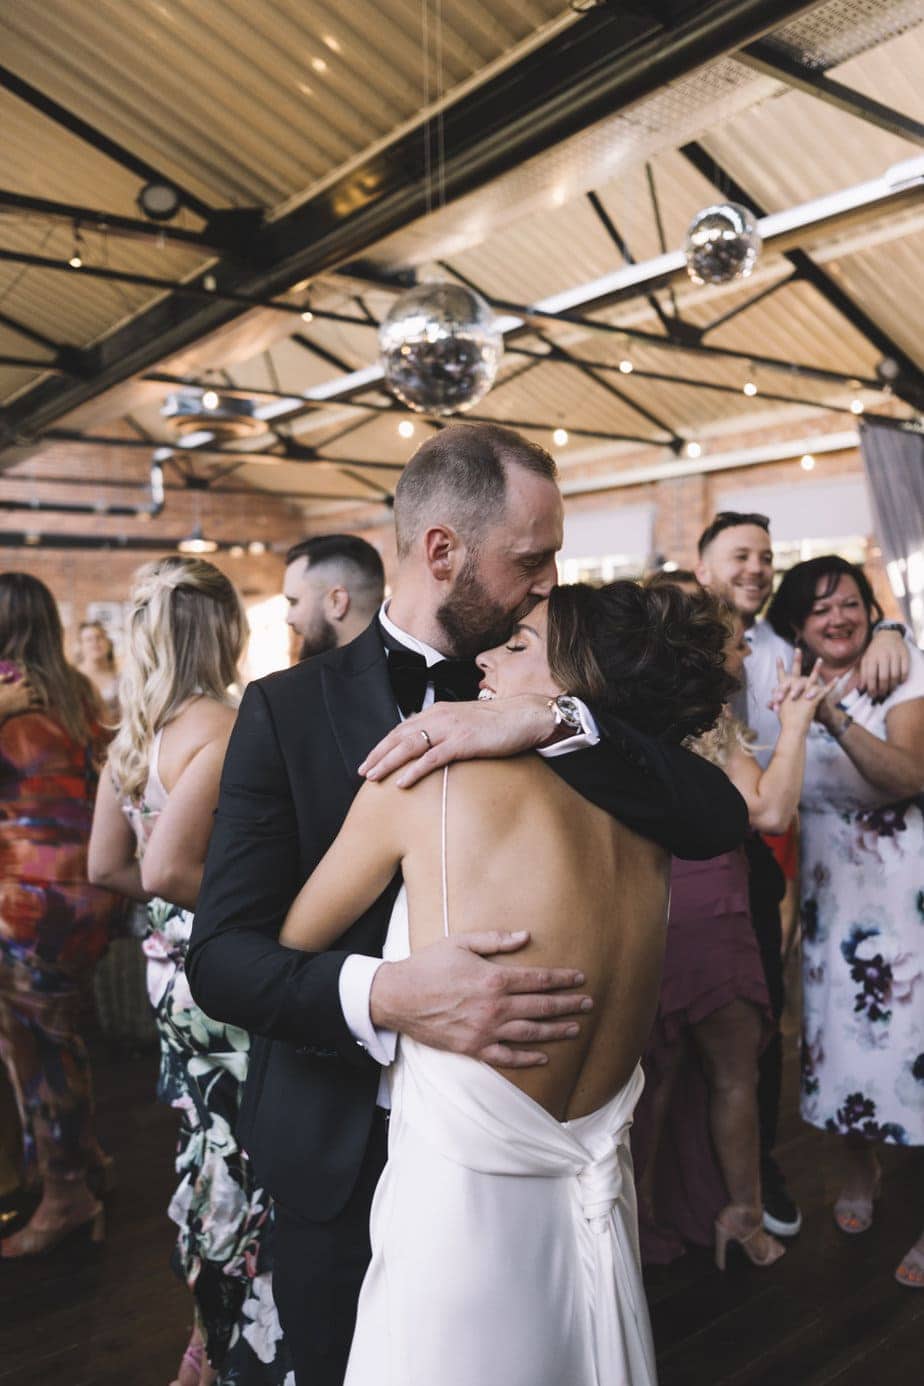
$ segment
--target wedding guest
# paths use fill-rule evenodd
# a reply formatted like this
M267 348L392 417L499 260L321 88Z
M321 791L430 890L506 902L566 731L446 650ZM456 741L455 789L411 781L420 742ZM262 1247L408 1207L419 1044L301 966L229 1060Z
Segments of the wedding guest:
M329 534L308 538L291 547L286 554L283 593L288 604L287 623L300 640L299 661L350 642L366 629L384 599L385 576L381 557L373 546L358 536L346 534Z
M910 677L883 700L861 689L860 667L881 612L863 569L831 554L795 565L784 577L766 618L778 635L802 647L835 688L819 703L810 733L801 809L803 990L802 1114L807 1123L842 1136L847 1175L833 1212L841 1231L855 1236L869 1229L882 1182L876 1143L924 1146L924 933L921 904L924 893L924 655L912 649ZM903 1285L924 1289L924 1234L906 1253L895 1274Z
M644 1259L666 1261L681 1253L686 1241L705 1243L715 1238L718 1264L723 1268L730 1233L756 1266L770 1266L784 1249L763 1227L759 1148L758 1058L777 1028L751 917L748 861L742 847L706 862L673 863L670 919L657 1019L645 1061L651 1084L640 1108L637 1139ZM817 675L803 679L798 661L781 689L780 736L770 765L763 772L750 751L748 734L727 707L718 726L695 743L694 749L722 768L747 801L752 827L778 829L794 814L801 783L805 739L821 686ZM726 667L739 681L748 652L740 617L717 602L727 621ZM664 574L650 585L670 586L673 574ZM691 601L704 600L687 581ZM714 1175L713 1151L721 1178Z
M240 1386L281 1386L287 1370L270 1289L268 1199L255 1184L248 1158L236 1143L235 1132L251 1042L245 1030L210 1019L192 1000L185 976L185 956L217 797L221 763L236 713L232 694L246 637L246 619L236 589L216 567L198 558L171 556L146 565L135 574L122 692L122 722L99 787L90 846L90 877L148 905L149 930L143 946L148 960L148 987L162 1044L157 1096L181 1113L176 1168L180 1181L167 1210L178 1229L174 1262L194 1295L195 1325L177 1375L178 1386L209 1386L220 1371Z
M118 722L119 712L118 676L113 644L102 623L98 621L84 621L78 629L78 649L75 663L94 686L106 711L108 721L114 725Z
M106 948L111 924L121 904L113 895L87 882L87 851L93 795L106 741L94 687L65 659L62 628L55 600L45 585L23 572L0 573L0 658L22 669L28 682L28 701L0 724L0 1052L17 1100L23 1136L24 1183L41 1182L42 1198L27 1225L2 1242L1 1257L11 1259L49 1251L77 1228L88 1227L94 1240L103 1238L103 1208L89 1188L88 1175L106 1163L94 1132L91 1078L86 1046L80 1033L81 1001L93 967Z
M731 704L736 717L754 733L753 754L762 768L768 765L779 734L779 720L770 705L780 660L789 671L794 648L759 616L774 587L773 553L767 515L724 510L716 514L699 539L696 578L740 615L750 651L742 689ZM779 894L787 889L779 874L793 873L794 822L783 835L750 833L745 843L750 872L753 923L760 948L771 1005L778 1021L785 1005L783 965L784 939ZM761 1123L761 1160L765 1228L778 1236L794 1236L801 1228L801 1212L789 1191L774 1152L781 1100L783 1059L781 1034L778 1029L761 1054L758 1097ZM861 682L875 697L890 690L906 675L908 655L902 632L886 628L877 634L865 656L860 671ZM778 871L770 855L772 849L777 858Z

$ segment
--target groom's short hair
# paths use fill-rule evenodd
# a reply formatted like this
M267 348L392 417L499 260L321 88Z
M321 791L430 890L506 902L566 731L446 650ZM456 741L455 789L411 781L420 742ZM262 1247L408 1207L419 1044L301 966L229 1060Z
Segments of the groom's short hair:
M461 423L448 426L422 443L406 466L396 486L394 506L398 556L404 558L427 525L442 522L452 525L469 546L477 547L478 536L489 526L502 521L506 503L507 469L515 465L554 482L557 478L557 467L551 455L539 445L500 425L481 423Z

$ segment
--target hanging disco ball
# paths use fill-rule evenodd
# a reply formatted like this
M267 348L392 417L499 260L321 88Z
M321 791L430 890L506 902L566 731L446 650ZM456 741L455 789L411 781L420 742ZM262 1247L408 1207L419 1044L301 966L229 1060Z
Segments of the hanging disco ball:
M686 259L689 276L695 284L721 284L744 278L751 274L760 255L761 239L755 219L748 209L738 203L725 203L708 207L699 212L688 229L686 241Z
M381 363L389 389L402 403L419 412L448 415L468 409L482 399L493 385L503 352L503 335L497 328L492 310L478 294L463 286L446 282L431 282L416 287L399 297L379 328Z

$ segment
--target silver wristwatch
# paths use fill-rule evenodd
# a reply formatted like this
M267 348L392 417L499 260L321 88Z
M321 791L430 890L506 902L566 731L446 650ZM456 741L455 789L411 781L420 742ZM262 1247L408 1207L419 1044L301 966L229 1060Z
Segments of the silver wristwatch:
M565 726L575 733L583 731L583 729L578 702L572 695L563 694L549 700L547 705L552 714L556 727Z

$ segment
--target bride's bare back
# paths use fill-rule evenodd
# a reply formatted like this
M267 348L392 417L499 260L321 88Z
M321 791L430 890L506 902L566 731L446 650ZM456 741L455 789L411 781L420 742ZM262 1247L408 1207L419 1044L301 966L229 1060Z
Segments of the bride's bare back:
M573 791L535 755L515 759L454 764L448 776L447 872L450 933L528 928L532 940L516 957L517 963L582 969L595 1009L582 1019L580 1037L549 1046L547 1066L507 1071L507 1078L562 1121L594 1112L627 1082L646 1042L655 1013L665 937L670 859L663 849L638 836ZM433 943L443 932L441 853L442 774L435 774L406 794L404 877L407 886L412 952Z

